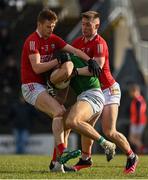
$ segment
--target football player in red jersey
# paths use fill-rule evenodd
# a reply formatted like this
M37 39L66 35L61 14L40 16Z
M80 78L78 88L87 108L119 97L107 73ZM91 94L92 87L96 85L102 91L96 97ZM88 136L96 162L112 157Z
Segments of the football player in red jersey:
M72 44L75 47L82 50L98 63L102 70L102 72L99 77L99 79L101 83L101 87L103 91L105 98L105 105L102 113L101 120L103 130L104 134L120 148L127 156L127 163L124 172L127 173L131 173L135 172L136 167L138 159L138 157L132 150L125 136L116 130L116 124L118 113L118 108L120 104L121 93L119 84L117 83L111 74L109 64L109 57L108 48L106 42L97 32L100 25L100 18L98 13L94 11L88 11L84 13L82 13L82 36L79 37L74 40ZM82 144L82 156L79 161L74 167L78 170L82 168L88 167L92 165L91 156L91 150L93 142L89 139L83 136L82 136L81 140ZM110 160L112 159L108 159L108 161Z
M135 146L136 152L140 153L144 153L144 145L142 141L142 137L147 123L147 115L146 117L147 106L145 98L142 96L140 86L137 84L132 84L129 88L129 93L132 99L130 106L130 124L129 139L131 143Z
M57 148L57 153L58 151L60 162L63 157L63 152L65 151L63 126L62 121L63 114L65 113L65 109L63 105L62 105L54 98L49 94L46 88L46 82L45 78L44 73L51 70L60 64L62 74L61 78L61 82L64 77L71 72L65 72L65 66L70 66L74 65L70 62L68 62L68 58L62 57L57 58L53 58L54 53L59 50L65 51L73 53L89 62L92 62L88 55L80 50L75 48L68 44L63 40L59 37L53 33L53 31L57 21L57 17L55 13L48 9L43 9L39 14L37 20L37 27L36 31L29 35L26 40L24 44L22 52L21 65L21 69L22 93L24 98L28 103L33 105L36 108L50 116L53 120L52 124L52 128ZM76 156L79 152L75 151L68 154L68 157L72 158ZM63 166L59 162L57 170L62 170L64 173ZM92 71L96 70L95 66L91 67Z

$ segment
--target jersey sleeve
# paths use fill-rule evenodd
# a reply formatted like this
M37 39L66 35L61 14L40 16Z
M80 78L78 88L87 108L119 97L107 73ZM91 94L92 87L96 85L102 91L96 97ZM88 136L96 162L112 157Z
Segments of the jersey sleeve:
M76 38L71 44L73 47L78 48L78 38Z
M76 48L77 42L76 44L76 40L74 40L71 45Z
M108 52L108 48L106 43L102 41L101 42L97 41L96 41L94 49L94 57L105 57L106 56Z
M39 53L40 46L38 41L37 40L32 38L33 39L29 39L26 41L26 45L25 43L27 50L28 48L28 55L35 54Z

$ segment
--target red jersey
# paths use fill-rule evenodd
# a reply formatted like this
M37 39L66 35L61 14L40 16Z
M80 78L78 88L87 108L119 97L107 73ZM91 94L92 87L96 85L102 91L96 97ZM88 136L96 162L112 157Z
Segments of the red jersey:
M33 70L30 62L29 55L39 53L41 58L40 60L42 63L50 61L53 59L53 55L55 51L60 49L64 47L66 44L66 42L59 37L54 34L51 34L49 38L45 40L46 39L42 38L38 32L33 32L26 40L23 47L21 62L21 78L22 84L34 82L38 83L45 84L45 79L42 72L42 74L36 74Z
M82 50L83 51L91 58L101 57L105 57L105 61L104 65L102 69L102 72L99 78L101 85L101 87L103 90L110 87L111 86L116 82L111 74L109 64L109 56L108 47L105 40L99 35L98 34L93 37L95 38L93 38L87 42L85 42L85 40L84 36L79 37L73 41L72 45L77 48Z
M137 96L139 97L134 98L131 103L130 110L130 119L132 124L139 124L137 125L142 124L146 124L146 103L143 97L141 96Z

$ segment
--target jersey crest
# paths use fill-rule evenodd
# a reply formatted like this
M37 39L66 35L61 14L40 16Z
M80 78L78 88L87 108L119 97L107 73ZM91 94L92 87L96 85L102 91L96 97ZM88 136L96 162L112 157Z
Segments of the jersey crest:
M54 49L55 49L55 44L51 44L51 48Z
M45 45L45 51L48 52L48 45Z

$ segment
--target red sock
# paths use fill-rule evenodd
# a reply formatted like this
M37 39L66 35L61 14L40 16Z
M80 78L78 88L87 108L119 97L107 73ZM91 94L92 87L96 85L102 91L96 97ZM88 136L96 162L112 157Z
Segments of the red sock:
M131 148L126 154L127 156L131 158L135 155L133 151L132 150Z
M52 161L56 161L56 157L57 153L56 152L56 148L54 148L53 157L52 156Z
M126 154L128 156L132 154L133 152L131 148Z
M82 159L85 160L86 160L91 157L91 153L86 152L82 151Z
M91 156L91 153L86 152L82 151L82 154L86 155Z
M63 143L59 144L57 147L60 155L61 154L62 154L65 148L65 144Z

